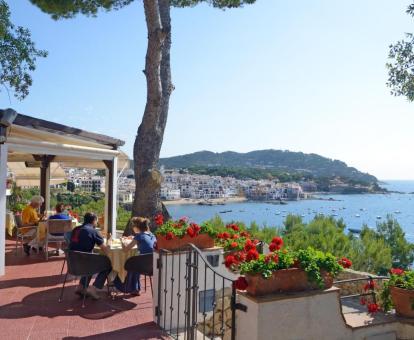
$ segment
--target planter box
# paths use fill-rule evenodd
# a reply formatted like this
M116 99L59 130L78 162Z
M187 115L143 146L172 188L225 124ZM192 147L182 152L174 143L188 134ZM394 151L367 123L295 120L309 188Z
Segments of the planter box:
M171 240L166 240L164 236L158 234L157 241L157 249L164 249L172 251L174 250L178 250L184 247L190 243L194 244L197 248L201 249L212 248L214 247L214 239L207 234L200 234L193 238L187 235L183 236L183 238L176 238L176 237Z
M276 293L287 292L294 292L318 289L317 283L309 282L307 274L305 271L299 268L288 268L290 269L277 270L268 280L259 274L251 275L247 274L245 276L248 283L247 292L253 296L258 296ZM325 284L325 289L332 287L333 279L327 272L322 273Z
M396 287L390 287L391 296L397 314L406 317L414 318L414 309L412 308L414 305L414 290L410 290Z

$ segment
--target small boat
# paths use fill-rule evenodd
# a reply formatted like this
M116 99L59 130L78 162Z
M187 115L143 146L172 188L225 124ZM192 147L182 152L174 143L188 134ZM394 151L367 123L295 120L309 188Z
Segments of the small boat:
M397 209L394 213L396 214L400 214L402 212L398 210Z
M354 216L359 218L360 216L360 214L357 214Z
M376 216L377 219L382 219L382 217L380 216Z
M278 211L274 213L277 215L280 215L280 212Z
M233 211L231 210L225 210L223 211L218 212L222 214L224 213L228 213Z
M348 228L348 229L351 233L360 234L361 232L361 230L359 229L352 228Z
M302 214L301 217L305 217L305 214Z

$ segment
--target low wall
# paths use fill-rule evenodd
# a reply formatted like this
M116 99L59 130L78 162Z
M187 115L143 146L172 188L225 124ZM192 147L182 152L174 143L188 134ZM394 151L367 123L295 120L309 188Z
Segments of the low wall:
M363 292L363 287L367 281L359 281L357 282L352 282L337 284L334 285L340 288L340 295L342 296L349 295L358 294ZM335 279L335 281L347 280L351 279L366 278L370 276L374 278L378 276L366 272L362 272L349 269L346 269L340 273ZM382 280L375 280L376 285L376 289L382 289L383 285Z

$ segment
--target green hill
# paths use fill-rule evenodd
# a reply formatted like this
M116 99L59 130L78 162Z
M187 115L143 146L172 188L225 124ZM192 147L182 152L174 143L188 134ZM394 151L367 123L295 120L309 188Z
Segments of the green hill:
M327 180L335 178L340 178L345 182L356 184L370 185L378 183L377 177L358 171L356 168L347 166L344 162L327 158L316 154L307 154L300 152L296 152L277 150L259 150L246 153L239 153L230 151L221 153L215 153L208 151L202 151L190 154L160 159L160 164L166 168L187 169L191 172L222 176L231 175L240 178L278 178L282 181L297 180L303 178L308 179Z

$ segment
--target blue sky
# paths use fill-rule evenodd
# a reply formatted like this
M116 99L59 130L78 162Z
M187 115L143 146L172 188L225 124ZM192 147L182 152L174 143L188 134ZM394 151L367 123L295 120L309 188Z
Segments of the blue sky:
M414 158L411 151L414 144L414 103L409 103L403 98L392 97L385 85L387 77L386 64L389 44L403 37L404 32L414 32L414 19L405 14L409 0L312 0L258 0L256 4L241 9L222 11L202 5L188 9L174 9L172 13L173 36L172 59L173 82L176 88L171 99L170 112L161 155L170 156L202 150L245 152L258 149L280 149L313 153L340 160L383 179L414 179ZM0 92L1 107L13 107L22 113L118 137L126 141L125 151L130 154L138 125L141 120L146 98L145 79L143 73L146 44L146 30L141 0L117 12L102 13L96 18L78 17L74 19L55 21L25 0L6 0L10 5L14 22L29 28L38 47L49 51L49 58L39 61L30 95L22 102L12 98L10 103L6 93Z

